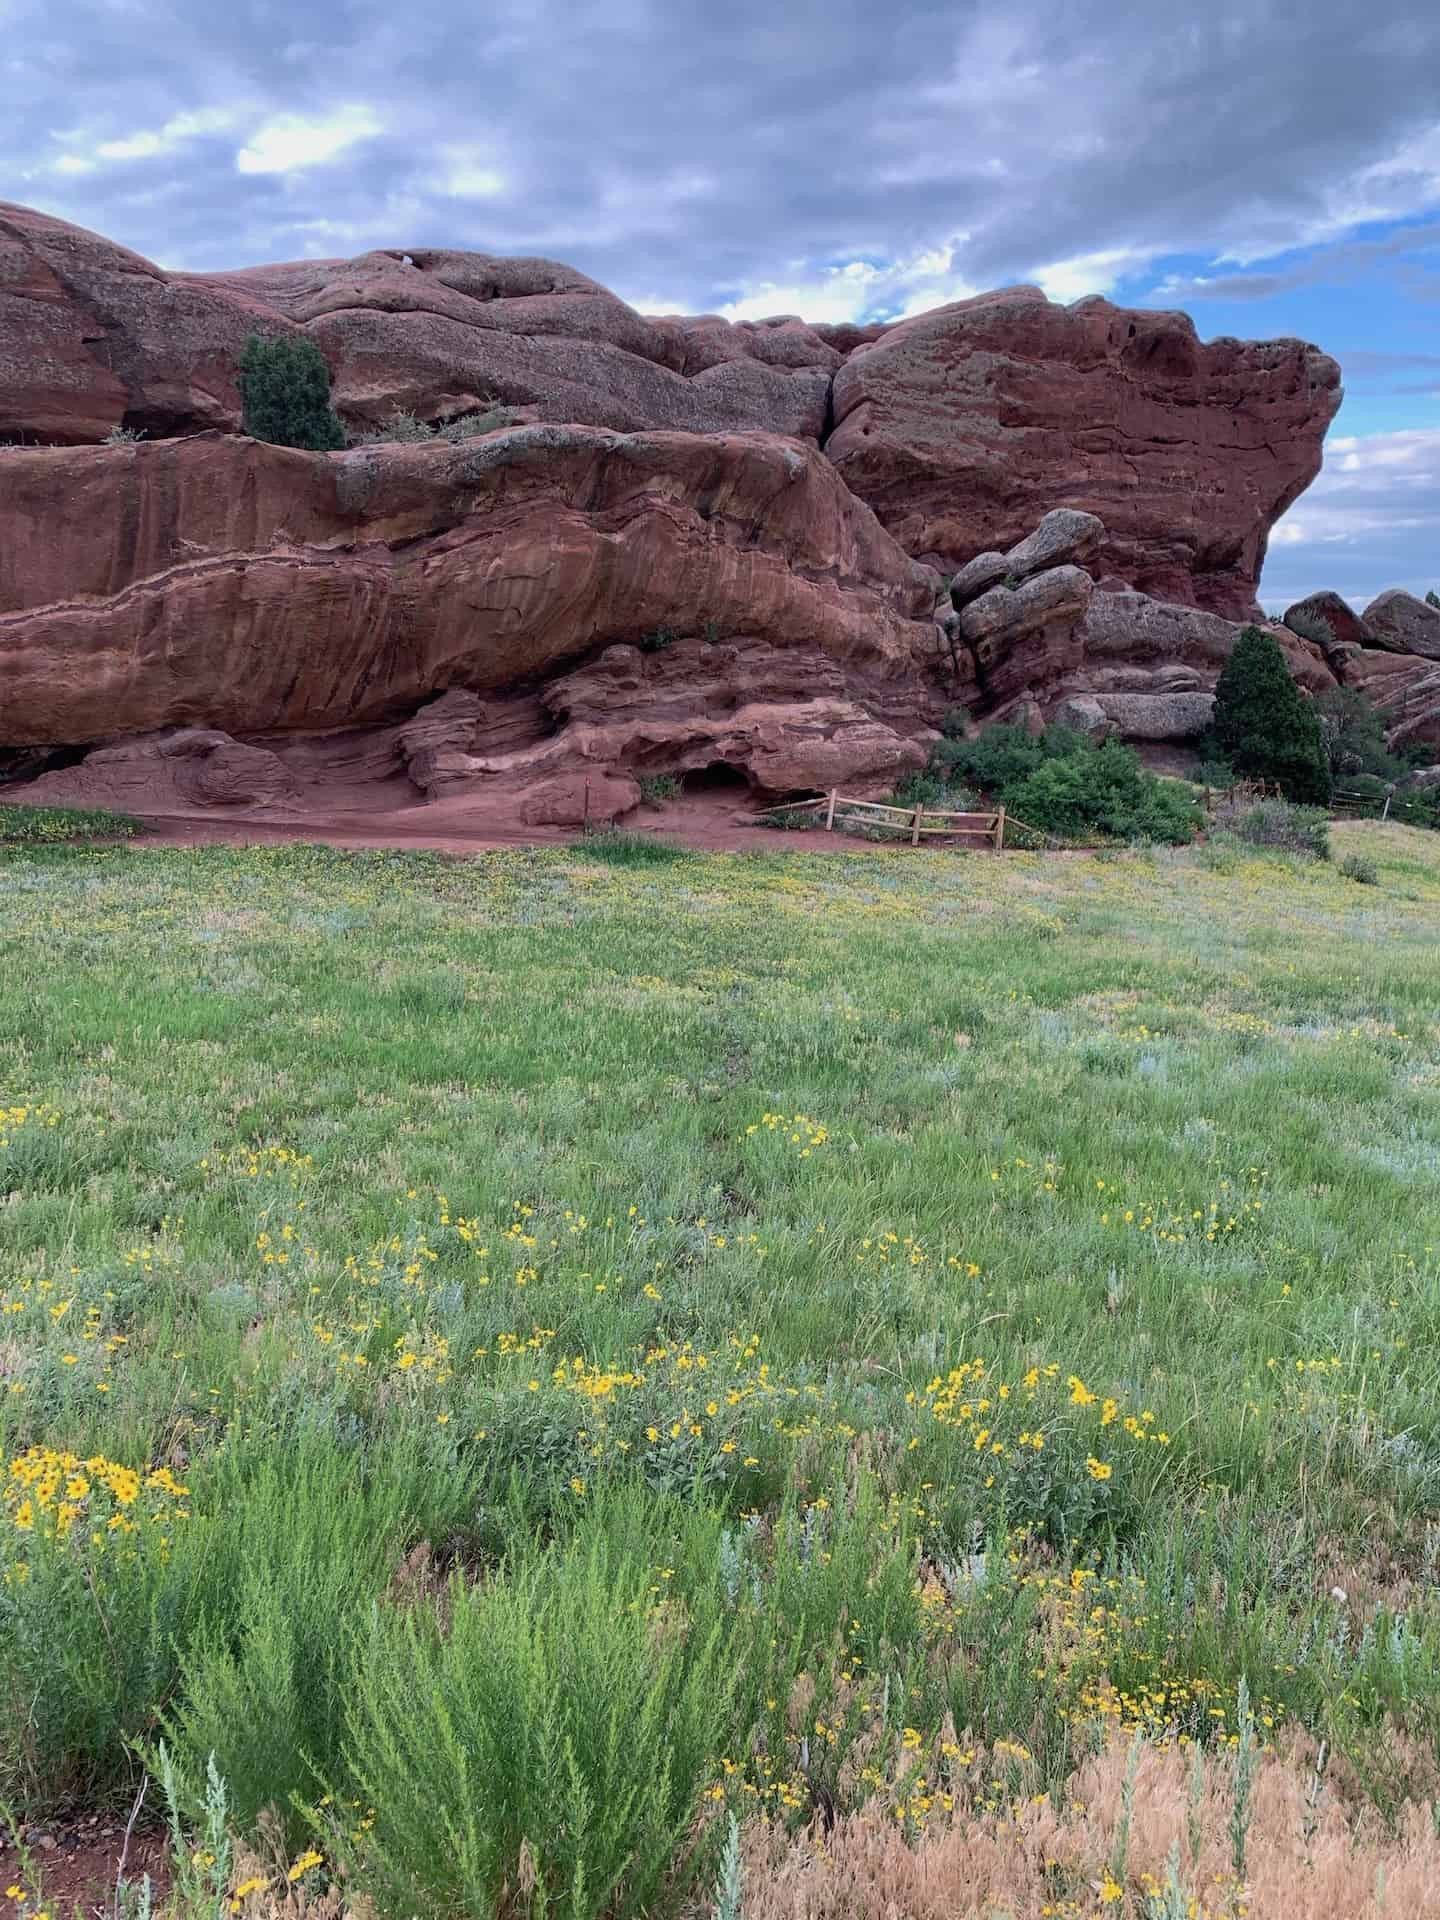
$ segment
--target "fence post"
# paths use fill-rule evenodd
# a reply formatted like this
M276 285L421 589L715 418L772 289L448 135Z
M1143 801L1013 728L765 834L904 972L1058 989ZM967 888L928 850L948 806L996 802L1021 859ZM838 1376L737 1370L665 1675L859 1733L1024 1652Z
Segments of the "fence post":
M920 839L921 821L924 810L923 805L917 805L914 811L911 843L913 847L918 847Z
M995 849L996 853L1003 852L1004 845L1006 810L1003 804L999 808L996 816L995 829Z
M833 831L834 820L837 798L837 790L832 789L829 794L828 806L825 821L825 830Z

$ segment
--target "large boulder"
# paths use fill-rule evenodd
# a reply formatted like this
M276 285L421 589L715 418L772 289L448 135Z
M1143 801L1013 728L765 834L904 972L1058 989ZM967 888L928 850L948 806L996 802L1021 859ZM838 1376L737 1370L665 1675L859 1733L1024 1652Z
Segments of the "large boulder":
M960 615L960 632L974 659L980 688L991 703L1006 703L1022 692L1040 692L1074 669L1084 654L1079 628L1094 589L1090 575L1079 567L1057 565L1014 586L996 586L965 606Z
M1377 708L1391 747L1422 742L1440 743L1440 666L1418 656L1376 649L1357 650L1343 662L1343 683L1364 695Z
M1300 341L1202 343L1185 314L1124 310L1098 298L1059 307L1033 287L984 294L900 323L853 349L834 378L834 430L825 445L851 488L870 503L907 551L945 567L1015 544L1047 508L1063 504L1100 515L1107 529L1093 570L1115 573L1145 593L1244 619L1253 607L1269 529L1319 471L1323 436L1342 395L1336 362Z
M1242 624L1185 604L1159 600L1140 593L1096 591L1089 603L1082 634L1086 663L1099 685L1106 670L1181 665L1198 670L1212 686L1234 647ZM1337 683L1319 647L1282 628L1270 628L1300 686L1312 693L1323 692Z
M1212 722L1215 700L1212 692L1178 692L1166 693L1122 692L1103 692L1094 696L1096 703L1115 730L1128 739L1149 742L1185 741L1204 734Z
M973 559L952 578L950 591L953 605L958 609L999 583L1016 585L1043 570L1084 560L1104 533L1103 523L1094 515L1067 509L1057 509L1045 515L1033 531L1004 554L988 552Z
M1365 623L1373 637L1373 643L1384 649L1440 661L1440 611L1404 590L1392 589L1381 594L1369 603L1365 611Z
M1376 644L1375 637L1364 619L1353 610L1339 593L1322 589L1294 603L1284 612L1283 623L1290 631L1321 646L1328 657L1336 647L1370 647Z

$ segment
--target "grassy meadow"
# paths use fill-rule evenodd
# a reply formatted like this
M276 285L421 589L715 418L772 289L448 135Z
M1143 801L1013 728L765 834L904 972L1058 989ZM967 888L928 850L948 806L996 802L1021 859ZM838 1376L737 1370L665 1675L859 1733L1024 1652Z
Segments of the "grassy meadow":
M853 1920L898 1916L1307 1916L1440 1913L1440 1368L1440 838L1402 827L1340 827L1335 850L1373 859L1378 885L1315 863L1208 849L1050 858L854 850L703 857L616 845L442 856L9 844L0 863L0 1800L19 1829L99 1806L175 1807L174 1914ZM6 1912L45 1913L44 1857L23 1858Z

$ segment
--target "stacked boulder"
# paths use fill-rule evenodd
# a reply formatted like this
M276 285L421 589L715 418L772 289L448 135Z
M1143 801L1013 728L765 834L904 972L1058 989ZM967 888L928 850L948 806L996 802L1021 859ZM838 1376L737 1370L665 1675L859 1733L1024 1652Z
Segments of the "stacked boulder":
M1185 744L1205 733L1213 714L1214 686L1241 629L1240 623L1186 604L1155 599L1108 575L1097 581L1081 562L1104 548L1105 525L1091 513L1061 508L1045 516L1033 532L1006 552L986 552L972 559L951 581L952 633L970 652L983 710L991 718L1019 720L1035 728L1052 721L1098 736L1113 732L1142 743ZM1322 648L1287 630L1277 633L1298 683L1313 694L1337 683Z

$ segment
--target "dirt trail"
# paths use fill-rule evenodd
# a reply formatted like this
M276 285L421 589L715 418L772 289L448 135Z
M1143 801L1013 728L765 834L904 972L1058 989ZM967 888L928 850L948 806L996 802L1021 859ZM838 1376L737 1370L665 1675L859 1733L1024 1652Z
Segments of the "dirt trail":
M582 836L578 829L525 826L511 819L488 817L476 805L443 804L392 811L318 811L295 817L138 813L145 829L132 846L266 845L313 843L352 849L409 848L457 853L518 847L576 844ZM756 814L737 808L733 798L703 792L638 810L620 823L623 830L698 851L788 850L845 851L860 845L894 845L812 830L778 830L761 824Z

